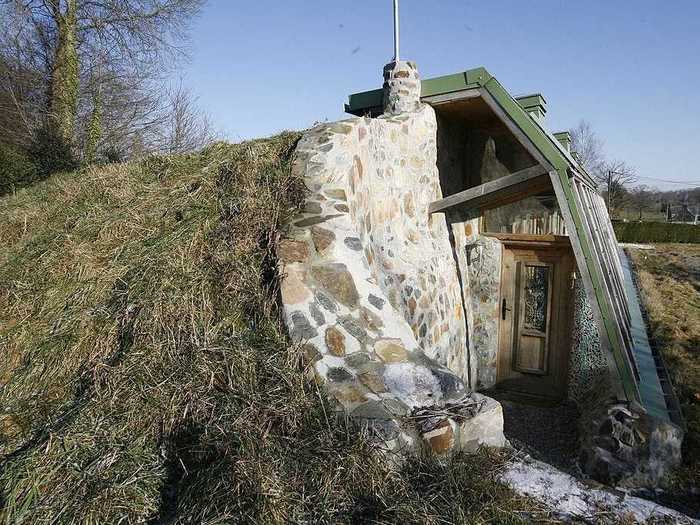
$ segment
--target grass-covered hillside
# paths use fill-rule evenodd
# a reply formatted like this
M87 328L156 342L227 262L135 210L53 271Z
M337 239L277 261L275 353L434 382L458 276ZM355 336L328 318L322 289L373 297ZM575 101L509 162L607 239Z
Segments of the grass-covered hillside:
M307 374L297 348L290 347L278 316L275 247L287 218L304 200L304 186L291 174L290 163L298 134L286 133L273 138L236 145L214 145L198 155L150 158L143 162L86 169L53 177L0 200L0 523L322 523L326 522L431 523L530 522L532 506L492 480L498 458L487 454L456 458L450 466L416 459L395 470L373 454L366 440L344 420L333 415L333 408Z

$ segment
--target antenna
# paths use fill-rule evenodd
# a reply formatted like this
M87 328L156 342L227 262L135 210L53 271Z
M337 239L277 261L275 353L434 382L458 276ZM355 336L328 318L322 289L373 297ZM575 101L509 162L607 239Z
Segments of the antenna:
M393 0L394 24L394 62L398 62L400 59L400 44L399 21L399 0Z

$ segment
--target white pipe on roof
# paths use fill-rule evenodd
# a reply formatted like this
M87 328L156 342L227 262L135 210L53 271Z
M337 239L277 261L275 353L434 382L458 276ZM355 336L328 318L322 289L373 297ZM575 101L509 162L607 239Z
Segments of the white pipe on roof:
M399 22L399 0L393 0L394 22L394 62L398 62L400 59L400 45Z

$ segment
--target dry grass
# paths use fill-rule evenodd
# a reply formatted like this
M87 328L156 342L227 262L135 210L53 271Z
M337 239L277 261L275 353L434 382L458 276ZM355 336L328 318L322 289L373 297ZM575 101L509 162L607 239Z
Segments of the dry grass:
M163 158L58 176L0 200L0 422L0 520L6 523L477 523L519 523L531 520L534 505L494 481L494 472L503 460L495 455L460 456L448 464L416 459L395 470L378 458L362 435L345 421L332 416L332 410L315 385L307 380L298 350L289 346L276 310L275 245L282 224L303 201L303 187L290 173L289 157L299 135L288 133L270 139L235 145L217 145L198 155Z
M658 244L651 250L630 249L637 274L642 296L648 315L653 343L660 349L680 401L688 427L685 443L684 457L686 466L680 480L700 488L700 244Z

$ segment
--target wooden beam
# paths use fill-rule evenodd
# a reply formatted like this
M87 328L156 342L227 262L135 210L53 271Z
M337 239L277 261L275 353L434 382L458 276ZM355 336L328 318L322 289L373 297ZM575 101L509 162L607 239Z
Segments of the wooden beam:
M422 101L433 106L450 103L452 102L482 97L479 89L468 89L445 94L426 96L421 98Z
M429 213L435 213L459 205L464 205L470 208L480 208L491 202L497 201L507 196L522 192L526 192L535 180L547 174L547 170L542 165L537 165L519 171L512 174L463 191L434 202L429 205ZM549 176L542 180L548 180Z

